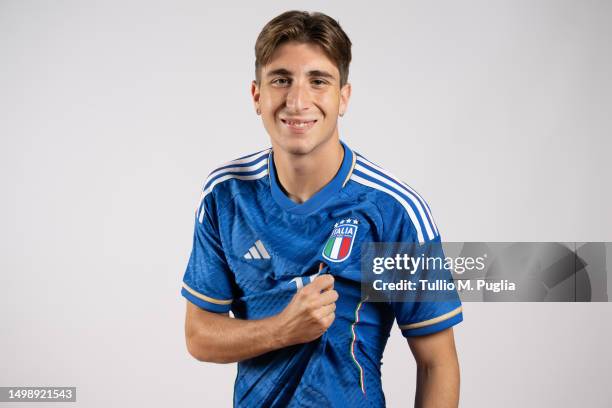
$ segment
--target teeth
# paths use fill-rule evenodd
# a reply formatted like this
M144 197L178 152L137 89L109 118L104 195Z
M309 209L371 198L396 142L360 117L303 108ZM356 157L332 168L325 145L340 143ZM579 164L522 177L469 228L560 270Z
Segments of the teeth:
M291 121L287 121L287 124L291 125L289 126L301 127L299 128L304 127L310 123L311 123L311 121L307 122L301 122Z

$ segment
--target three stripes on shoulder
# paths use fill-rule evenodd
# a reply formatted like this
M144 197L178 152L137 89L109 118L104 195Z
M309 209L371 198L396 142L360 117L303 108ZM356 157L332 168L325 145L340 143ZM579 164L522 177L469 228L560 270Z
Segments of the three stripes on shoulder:
M428 206L423 198L413 189L390 173L369 161L359 154L355 152L357 159L356 164L350 179L358 183L386 193L391 196L403 206L416 230L419 244L434 239L439 233ZM426 233L427 239L424 238Z
M255 180L264 177L268 174L268 156L271 149L269 148L264 150L229 162L213 171L206 179L202 193L201 193L197 209L199 211L198 220L202 224L205 210L205 206L202 204L205 198L213 189L216 185L229 179L250 180Z

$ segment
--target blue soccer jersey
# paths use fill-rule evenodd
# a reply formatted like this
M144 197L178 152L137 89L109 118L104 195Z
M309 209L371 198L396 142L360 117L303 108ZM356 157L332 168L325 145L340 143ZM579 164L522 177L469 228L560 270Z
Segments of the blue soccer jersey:
M234 393L234 405L238 407L378 407L386 405L381 384L381 359L393 322L397 321L403 335L407 337L435 333L462 321L461 304L458 297L442 302L364 302L361 298L361 244L369 242L440 242L440 236L428 206L414 190L343 144L344 156L339 172L326 186L301 205L291 201L281 189L275 173L273 152L269 149L230 162L211 173L205 183L196 215L193 248L183 281L182 295L195 305L212 312L232 312L239 319L260 319L280 313L300 288L308 284L319 271L320 264L324 263L335 279L334 289L338 292L334 322L320 338L314 341L277 350L239 363Z

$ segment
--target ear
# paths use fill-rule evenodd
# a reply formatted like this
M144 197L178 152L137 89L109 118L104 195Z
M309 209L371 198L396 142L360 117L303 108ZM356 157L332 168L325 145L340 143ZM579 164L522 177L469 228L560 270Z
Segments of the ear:
M348 108L348 105L350 97L352 92L352 88L350 83L347 83L341 88L340 93L339 116L343 116L346 112Z
M251 85L251 93L255 109L257 114L259 115L261 114L260 105L260 92L259 87L256 81L254 80Z

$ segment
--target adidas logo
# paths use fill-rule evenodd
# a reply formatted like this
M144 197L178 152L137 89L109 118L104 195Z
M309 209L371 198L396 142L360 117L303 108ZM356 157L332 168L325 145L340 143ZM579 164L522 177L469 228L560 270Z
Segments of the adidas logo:
M270 259L270 256L263 244L260 240L257 240L254 245L250 247L248 251L243 257L246 259Z

